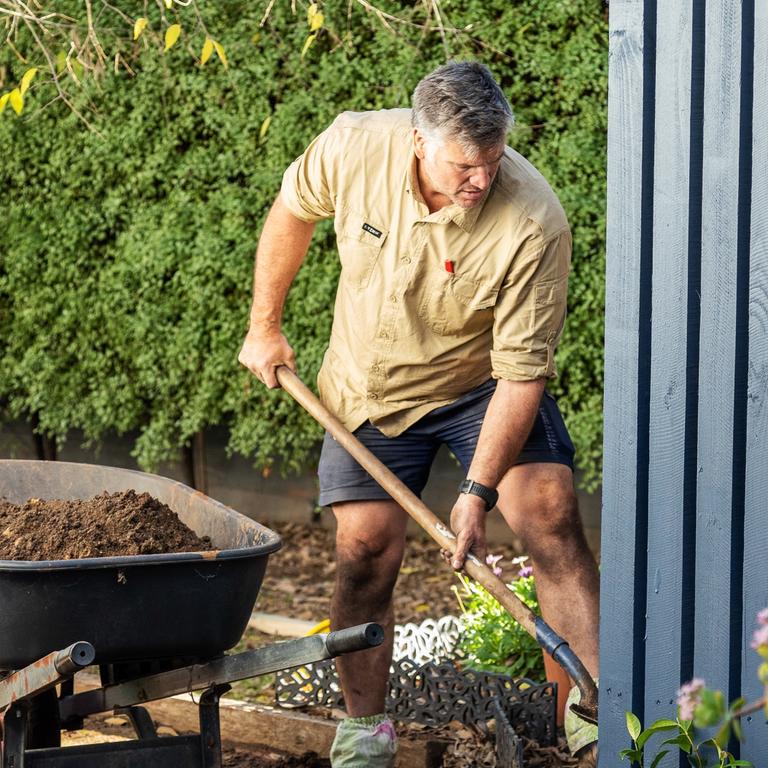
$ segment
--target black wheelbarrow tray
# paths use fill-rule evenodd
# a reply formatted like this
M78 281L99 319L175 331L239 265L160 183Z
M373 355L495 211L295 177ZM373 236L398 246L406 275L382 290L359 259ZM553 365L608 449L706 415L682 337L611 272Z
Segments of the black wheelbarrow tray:
M17 504L31 498L72 500L90 498L100 493L130 490L148 493L170 507L198 536L210 536L214 551L42 561L0 561L0 669L16 669L32 663L51 652L85 639L94 646L97 663L189 658L210 659L233 647L243 634L262 583L269 555L279 549L282 541L276 533L220 503L171 479L131 470L74 463L4 460L0 461L0 497Z

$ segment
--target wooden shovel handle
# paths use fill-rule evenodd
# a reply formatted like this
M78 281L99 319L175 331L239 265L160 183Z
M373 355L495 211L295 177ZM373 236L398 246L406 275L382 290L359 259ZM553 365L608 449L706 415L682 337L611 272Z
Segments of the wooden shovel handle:
M456 539L452 532L407 486L378 459L325 407L308 387L286 366L276 368L276 376L282 388L286 391L336 439L379 484L436 542L443 549L453 553L455 549ZM471 554L465 560L463 570L485 588L533 637L537 638L536 617L486 564Z

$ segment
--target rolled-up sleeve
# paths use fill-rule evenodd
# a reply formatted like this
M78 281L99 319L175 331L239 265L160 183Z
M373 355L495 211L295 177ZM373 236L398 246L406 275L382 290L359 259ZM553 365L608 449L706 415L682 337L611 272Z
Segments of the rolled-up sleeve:
M568 278L571 258L571 237L569 229L565 229L547 240L534 238L515 257L499 294L494 313L493 346L491 353L492 374L495 379L532 380L542 378L552 378L557 375L554 353L562 332L566 315Z
M338 170L342 143L336 128L338 120L313 140L302 154L288 167L283 176L280 194L282 201L293 215L304 221L313 222L332 217L335 212L335 205Z

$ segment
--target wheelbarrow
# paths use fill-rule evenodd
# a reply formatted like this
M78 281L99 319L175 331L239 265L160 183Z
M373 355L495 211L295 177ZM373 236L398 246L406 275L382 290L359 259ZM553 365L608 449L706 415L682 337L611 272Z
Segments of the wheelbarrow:
M2 720L2 768L108 768L177 765L217 768L221 765L218 700L232 682L380 645L384 637L380 625L371 623L226 656L244 632L263 580L269 555L280 549L281 540L274 531L171 479L129 470L73 463L0 460L0 497L19 504L30 498L85 499L102 492L145 491L170 507L198 536L209 536L216 550L201 552L40 561L0 561L0 668L6 676L0 682L0 716ZM149 715L138 704L200 689L200 735L157 738ZM128 714L140 738L136 741L59 748L60 726L77 727L87 715L112 710ZM100 664L102 688L75 694L72 677L89 664ZM56 699L54 686L62 684L62 695Z

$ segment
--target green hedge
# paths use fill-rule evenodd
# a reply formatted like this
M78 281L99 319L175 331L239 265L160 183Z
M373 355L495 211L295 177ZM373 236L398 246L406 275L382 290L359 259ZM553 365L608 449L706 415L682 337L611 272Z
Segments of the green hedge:
M327 26L302 59L307 27L303 9L294 17L287 2L277 2L265 27L254 37L263 10L244 3L211 4L205 19L211 34L223 43L231 65L226 71L215 58L200 69L191 52L201 50L204 35L185 33L165 56L148 39L132 44L134 76L110 74L83 87L75 101L98 132L90 131L60 102L43 107L55 94L42 73L35 80L20 118L7 108L0 119L2 229L0 257L0 402L5 419L36 415L43 432L63 438L75 427L94 441L111 431L139 430L134 452L143 467L154 467L207 425L228 424L231 448L263 465L277 458L296 469L312 462L320 430L284 393L268 392L237 365L236 356L247 325L253 256L261 223L277 191L283 169L340 110L406 106L417 79L449 55L486 60L508 94L519 122L512 141L550 180L566 208L574 231L574 265L568 324L558 355L561 376L555 383L589 483L599 478L601 446L607 28L600 0L461 0L442 3L448 24L469 32L441 34L423 27L426 4L384 3L379 6L416 24L396 24L396 35L356 4L332 0L323 6ZM301 376L313 383L329 333L337 267L330 225L322 225L289 297L284 330L296 349ZM18 80L25 68L6 47L0 53L11 83ZM263 142L258 131L267 116L272 118ZM159 18L150 17L150 30L162 31ZM34 49L28 40L25 51L34 62Z

